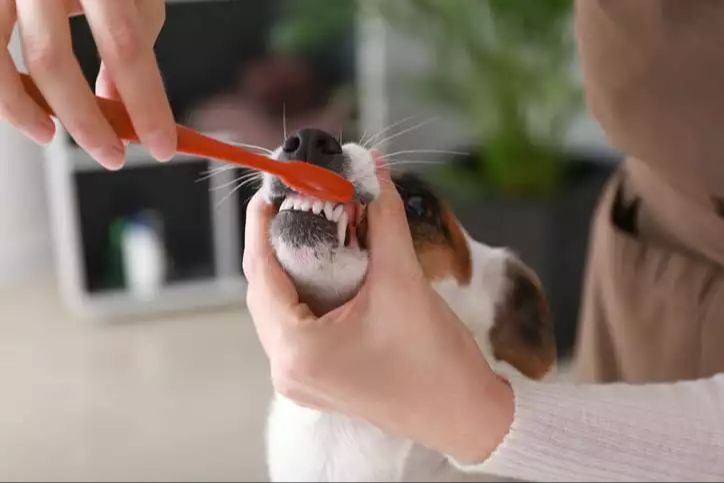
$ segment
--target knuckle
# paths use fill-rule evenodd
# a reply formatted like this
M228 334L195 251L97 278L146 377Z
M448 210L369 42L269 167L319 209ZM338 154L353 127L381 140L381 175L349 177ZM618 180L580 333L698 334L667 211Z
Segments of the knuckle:
M159 30L161 29L166 20L166 16L165 3L160 1L160 6L158 7L154 16L154 26Z
M152 33L158 33L161 29L166 19L166 11L165 0L137 0L137 5L145 27L151 30Z
M30 70L40 73L56 73L65 67L69 62L69 56L61 47L51 42L29 42L26 47L24 55L25 62Z
M303 389L308 386L307 381L313 380L311 370L309 366L307 358L296 355L290 355L277 362L272 371L272 380L275 390L287 398L294 400L299 400L304 392Z
M381 207L382 214L386 218L399 219L405 218L406 214L403 205L397 200L390 200L390 202Z
M82 147L90 151L94 151L113 142L112 135L104 129L106 123L104 119L92 112L86 112L85 109L76 113L70 113L65 117L64 122L68 130Z
M284 397L293 401L298 402L300 398L300 392L296 385L292 381L287 378L277 375L272 375L272 384L276 392Z
M264 271L269 269L276 261L275 257L273 253L252 253L250 250L245 252L243 257L242 266L244 274L248 282L256 278L264 275Z
M140 29L138 23L129 18L118 18L108 29L104 37L104 47L105 53L113 59L124 61L134 60L140 56L143 52L145 47L145 43Z
M259 210L259 205L261 196L260 192L256 192L249 202L246 207L245 213L246 213L247 220L252 219L256 216L256 212L260 211Z
M246 295L246 305L252 316L253 316L256 311L256 309L259 305L259 300L260 296L259 295L258 290L255 289L255 285L250 284L247 288Z
M249 251L245 251L243 256L242 267L244 275L248 282L255 278L254 277L258 270L259 264L259 257L252 255Z

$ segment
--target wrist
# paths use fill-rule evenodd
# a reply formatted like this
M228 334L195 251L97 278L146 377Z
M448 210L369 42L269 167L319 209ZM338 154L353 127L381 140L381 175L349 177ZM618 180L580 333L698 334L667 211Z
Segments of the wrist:
M451 438L451 445L446 454L460 463L467 464L481 463L490 457L495 450L500 446L510 431L514 418L515 406L513 389L507 381L497 376L492 376L486 383L479 385L462 407L456 412L463 420L460 427L459 434Z

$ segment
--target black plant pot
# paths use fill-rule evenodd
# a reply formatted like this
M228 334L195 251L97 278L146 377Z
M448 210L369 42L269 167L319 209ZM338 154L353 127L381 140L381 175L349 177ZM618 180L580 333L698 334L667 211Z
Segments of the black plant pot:
M538 273L546 291L555 323L559 356L564 357L570 355L575 341L591 220L595 207L605 183L615 168L614 160L581 156L569 156L571 162L567 163L562 185L555 196L544 199L528 199L507 197L500 195L482 195L472 198L458 196L450 186L440 188L451 204L453 210L472 237L491 246L504 246L510 248Z

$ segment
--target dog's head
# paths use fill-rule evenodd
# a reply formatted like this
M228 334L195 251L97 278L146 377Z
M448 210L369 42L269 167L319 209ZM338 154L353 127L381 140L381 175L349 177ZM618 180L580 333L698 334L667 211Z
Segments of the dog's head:
M507 250L488 247L470 238L445 203L417 175L403 174L392 177L403 201L417 256L428 280L468 326L492 359L507 362L529 377L539 378L546 374L555 361L555 348L552 327L544 295L536 275ZM301 298L317 313L323 313L349 300L361 286L367 270L366 208L380 193L375 161L370 151L357 143L341 144L332 136L320 130L304 129L292 135L273 154L278 160L300 160L320 165L345 177L355 185L355 199L348 204L336 204L310 198L293 191L274 176L265 175L261 189L266 199L274 204L278 211L272 223L270 237L279 261L295 282Z

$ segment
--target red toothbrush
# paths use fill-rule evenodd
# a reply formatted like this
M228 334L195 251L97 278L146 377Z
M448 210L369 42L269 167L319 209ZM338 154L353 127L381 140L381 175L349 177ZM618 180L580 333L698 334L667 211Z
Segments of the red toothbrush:
M309 163L297 161L287 161L281 162L215 139L183 125L177 124L178 140L177 152L181 153L220 160L234 164L263 171L277 176L291 188L305 194L324 200L346 203L354 197L354 187L350 182L329 170ZM121 102L96 97L99 107L118 136L124 140L138 143L139 139L132 125L129 115ZM31 78L26 74L20 74L24 86L29 95L50 115L54 115L52 110Z

